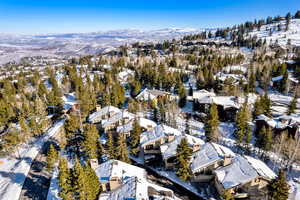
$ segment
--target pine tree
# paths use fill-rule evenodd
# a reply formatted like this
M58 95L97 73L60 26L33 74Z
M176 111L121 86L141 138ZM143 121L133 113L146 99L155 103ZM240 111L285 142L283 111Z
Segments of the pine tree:
M247 100L237 114L236 125L237 125L236 134L237 139L239 143L242 143L245 137L249 137L249 134L250 128L248 124L249 118L249 113L247 104Z
M84 133L85 138L83 144L83 148L86 153L90 159L97 158L98 152L98 148L97 150L99 138L99 134L97 130L96 126L92 125L87 125L86 129L85 130L85 135Z
M249 85L249 92L251 93L255 92L255 87L256 79L255 74L253 70L253 66L250 67L250 71L249 74L250 72L249 82L248 87Z
M289 195L289 186L287 182L285 172L281 169L279 172L278 177L270 184L268 190L269 188L269 194L272 199L273 200L287 200Z
M84 170L85 174L86 182L88 191L87 192L87 200L96 200L97 197L100 191L100 185L99 180L94 170L88 165L87 165Z
M121 135L118 137L116 150L117 158L118 160L128 163L130 163L130 160L128 155L128 151L125 139L126 138L122 135Z
M297 100L297 97L296 94L290 103L288 107L287 115L288 114L289 115L293 113L295 113Z
M217 142L219 135L218 129L219 123L219 118L218 114L217 105L216 104L212 104L210 108L208 119L206 124L205 125L205 133L208 140L209 141Z
M67 139L68 138L72 138L75 133L76 132L77 132L80 127L80 125L79 120L77 116L73 114L71 114L70 116L69 114L69 118L66 121L66 122L64 126Z
M107 143L108 153L109 159L116 159L116 154L115 150L114 139L111 132L108 132L107 135L108 135L108 139Z
M189 146L188 142L186 138L183 138L180 143L177 147L176 152L176 163L177 173L178 177L184 181L185 181L189 180L191 176L190 167L190 162L192 153L192 149Z
M272 131L270 128L263 127L259 132L257 138L256 142L256 146L263 149L264 150L268 151L271 150L273 138Z
M181 107L181 108L185 106L186 102L186 93L183 83L181 83L178 90L179 100L179 107Z
M19 122L22 132L25 138L25 141L30 135L30 130L27 124L26 123L25 119L22 117L20 117Z
M264 113L265 115L270 117L271 115L271 101L268 96L266 91L265 94L263 98L263 103Z
M58 158L58 153L54 147L53 144L51 144L48 151L47 156L47 169L48 171L52 171L56 162Z
M71 178L72 178L70 170L67 165L67 160L63 158L61 158L59 164L59 168L58 166L59 172L58 177L60 190L59 195L63 200L72 200L73 198L73 193L71 181L72 181Z
M131 132L130 144L131 150L131 154L135 155L133 156L138 156L139 152L140 137L141 133L141 128L138 122L138 119L135 119L133 123L133 128Z
M76 197L76 199L83 200L88 200L88 194L89 192L87 186L87 181L85 175L84 170L78 159L76 159L75 162L72 172L73 178L73 186L74 194Z

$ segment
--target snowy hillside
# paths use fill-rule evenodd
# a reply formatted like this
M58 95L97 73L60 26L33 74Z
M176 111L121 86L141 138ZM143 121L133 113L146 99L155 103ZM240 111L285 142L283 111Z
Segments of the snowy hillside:
M275 43L278 39L278 43L281 47L286 48L289 39L291 41L291 45L298 46L300 46L300 19L292 19L289 26L287 32L286 29L286 20L277 23L273 23L268 25L263 25L260 30L256 30L250 33L251 36L257 36L257 37L262 39L266 39L266 40L268 44L273 43ZM280 31L278 30L278 26L280 26Z

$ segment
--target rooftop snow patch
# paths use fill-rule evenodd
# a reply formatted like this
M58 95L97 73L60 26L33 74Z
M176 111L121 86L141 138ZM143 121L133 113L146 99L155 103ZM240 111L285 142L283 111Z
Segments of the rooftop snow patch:
M110 160L108 161L103 163L98 166L95 170L96 174L101 182L105 182L109 180L113 177L117 177L121 179L122 180L131 177L136 177L134 176L141 177L145 177L146 173L147 172L143 169L126 163L121 161L115 160Z
M222 156L218 154L218 152L215 148L211 143L205 143L204 145L200 147L200 150L192 154L192 161L190 167L193 173L204 167L208 166L213 163L217 161L222 159Z
M229 189L234 187L240 185L247 183L252 180L258 177L259 176L255 169L250 165L246 159L239 155L233 159L233 163L227 166L219 168L220 169L215 170L216 176L219 182L223 185L224 189Z
M113 112L113 113L117 113L122 111L118 108L113 106L107 106L103 108L98 111L95 112L90 115L89 114L88 121L90 122L94 122L97 118L101 118L103 116Z
M166 159L167 159L176 155L176 151L177 147L180 143L183 138L186 138L188 143L191 148L195 145L204 145L205 142L201 139L190 135L185 134L187 135L182 135L175 137L175 138L172 142L161 145L160 148L162 155L163 158Z
M263 177L272 180L270 179L275 179L277 177L276 175L265 163L258 159L256 159L252 157L248 156L244 156L251 165L257 172L259 175Z
M155 141L163 137L170 135L178 136L182 134L179 130L173 128L166 125L161 125L163 124L156 126L153 130L147 131L142 133L141 135L140 142L141 146L144 146L151 142Z

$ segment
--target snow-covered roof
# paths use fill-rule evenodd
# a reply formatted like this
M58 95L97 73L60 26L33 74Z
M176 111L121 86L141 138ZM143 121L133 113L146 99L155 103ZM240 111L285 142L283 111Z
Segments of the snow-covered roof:
M146 88L140 92L137 96L136 99L140 100L145 101L149 99L152 100L159 96L163 96L167 94L170 94L168 93L163 91L157 90L150 90Z
M233 107L239 109L241 105L244 100L244 98L232 96L205 96L202 98L198 99L198 102L201 104L215 104L220 105L225 107L223 108L228 108Z
M251 165L257 172L259 175L265 178L270 179L270 180L275 178L277 177L276 175L265 163L258 159L256 159L252 157L248 156L244 156Z
M149 199L149 197L151 194L152 196L150 188L158 194L155 194L155 199L173 200L175 198L172 190L153 184L149 183L145 178L133 177L132 177L124 181L124 182L121 186L114 190L110 192L100 194L99 199L100 200L145 200Z
M224 72L229 73L232 71L243 71L241 72L246 73L247 72L247 68L244 66L238 65L234 65L236 66L230 66L224 67L222 68Z
M223 185L224 189L229 189L239 185L247 183L252 180L258 177L259 176L255 169L252 167L246 159L239 155L233 159L233 160L232 164L228 165L229 166L222 167L216 170L215 171L216 176L218 181Z
M113 124L126 118L130 120L134 118L135 116L135 115L126 111L122 111L117 113L111 117L107 119L103 119L101 122L101 126L104 128L109 126Z
M217 151L220 156L225 157L234 157L236 154L230 149L226 147L215 143L211 143L214 147L216 151Z
M220 80L224 82L227 79L231 79L235 80L235 83L237 83L241 80L245 81L247 80L244 75L238 74L227 74L220 72L218 72L214 77L219 79L217 80Z
M176 151L177 147L180 143L183 138L186 138L189 145L192 147L195 145L202 145L205 143L202 139L186 134L185 135L181 135L176 137L175 138L172 142L161 145L160 148L163 159L167 159L176 155Z
M169 135L172 135L177 136L183 134L178 130L173 128L166 125L161 125L163 124L156 126L153 130L147 131L142 133L141 135L140 142L141 146L144 146L151 142L155 141L163 137L165 137Z
M98 177L101 183L105 183L111 179L112 177L117 178L122 181L121 185L112 191L104 192L99 195L99 200L118 200L149 199L150 192L150 188L157 192L158 197L163 198L167 200L174 200L174 195L172 190L153 184L148 182L146 178L146 171L142 168L131 165L121 161L115 160L110 160L98 166L95 170L96 174Z
M134 75L134 71L133 71L129 69L126 69L118 73L118 78L122 81L120 82L124 82L128 80L126 79L130 78L128 77Z
M213 92L210 92L206 90L202 89L203 90L198 90L193 92L193 99L199 99L209 96L215 96L217 95Z
M117 177L123 180L129 177L136 177L134 176L141 177L145 177L146 173L146 172L143 168L137 167L133 165L128 164L124 162L116 160L110 160L108 161L103 163L98 166L95 170L97 176L98 176L100 183L102 182L106 182L112 178L113 177Z
M200 150L192 154L192 161L190 167L190 168L193 173L204 167L208 166L217 161L222 159L222 155L219 155L218 151L217 151L212 143L206 143L200 147Z
M300 114L282 115L275 118L270 118L262 114L258 116L256 120L262 120L266 122L270 127L275 128L283 129L287 127L288 126L292 126L300 124Z
M107 106L103 108L98 111L93 113L89 115L88 120L90 122L95 122L93 121L97 118L100 118L105 115L111 112L117 113L122 111L118 108L113 106Z
M142 118L138 118L138 122L141 127L147 129L150 127L154 128L155 127L158 125L153 121L145 118L140 117ZM132 119L130 122L124 125L121 125L117 127L117 132L120 133L124 133L129 132L133 129L133 125L134 121Z

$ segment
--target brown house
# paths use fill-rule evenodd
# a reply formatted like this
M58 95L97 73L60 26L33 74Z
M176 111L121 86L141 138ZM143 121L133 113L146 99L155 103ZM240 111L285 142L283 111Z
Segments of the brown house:
M219 194L222 195L225 191L229 191L230 193L234 194L235 198L244 198L254 196L254 199L260 197L257 195L263 195L263 191L272 179L276 178L276 175L266 164L259 160L252 157L246 156L243 157L239 155L233 159L232 164L219 168L214 171L215 177L215 186Z

